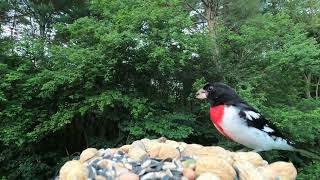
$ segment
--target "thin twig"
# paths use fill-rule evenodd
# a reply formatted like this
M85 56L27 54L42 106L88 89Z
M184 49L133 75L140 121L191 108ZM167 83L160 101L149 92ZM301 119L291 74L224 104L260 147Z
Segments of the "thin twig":
M208 7L208 3L204 0L201 0L202 3L207 7Z
M185 0L185 2L189 8L190 8L195 11L203 18L207 21L209 20L204 16L203 15L203 14L193 7Z

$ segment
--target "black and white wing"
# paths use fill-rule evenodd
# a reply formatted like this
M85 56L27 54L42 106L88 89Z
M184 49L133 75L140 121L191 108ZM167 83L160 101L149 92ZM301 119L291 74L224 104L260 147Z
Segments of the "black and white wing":
M280 138L286 140L289 144L293 145L294 143L290 141L281 134L279 130L275 126L256 110L252 107L248 105L245 103L240 103L235 105L240 109L239 114L240 117L246 120L246 122L249 127L253 127L267 133L269 136L276 140L278 138Z

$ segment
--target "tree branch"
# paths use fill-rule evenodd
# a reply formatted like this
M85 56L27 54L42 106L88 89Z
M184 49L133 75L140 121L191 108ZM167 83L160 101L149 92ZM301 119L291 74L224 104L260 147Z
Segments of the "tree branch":
M319 99L319 91L320 81L320 77L318 77L318 80L316 86L316 99Z
M209 20L203 15L203 14L193 7L185 0L184 1L188 7L195 11L203 18L207 21Z
M201 0L202 3L207 7L208 7L208 3L204 0Z

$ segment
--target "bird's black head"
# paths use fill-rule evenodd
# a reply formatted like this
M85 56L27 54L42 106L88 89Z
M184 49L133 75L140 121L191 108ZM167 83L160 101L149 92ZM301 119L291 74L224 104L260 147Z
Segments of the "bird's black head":
M225 84L221 83L211 83L213 84L207 83L205 86L196 93L196 98L201 99L207 99L211 105L211 106L215 106L224 104L229 105L239 103L243 101L241 99L232 88Z

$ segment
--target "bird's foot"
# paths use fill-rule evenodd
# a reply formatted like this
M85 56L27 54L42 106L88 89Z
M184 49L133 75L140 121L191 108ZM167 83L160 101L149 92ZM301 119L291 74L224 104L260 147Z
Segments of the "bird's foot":
M248 152L250 150L247 148L243 148L236 151L237 152Z
M255 149L250 152L254 152L258 153L264 151L260 149Z

